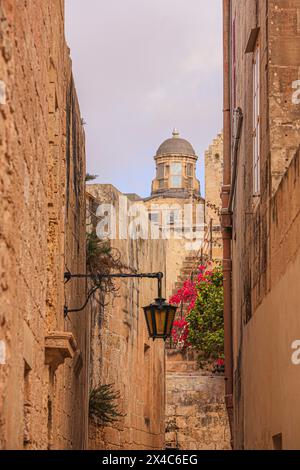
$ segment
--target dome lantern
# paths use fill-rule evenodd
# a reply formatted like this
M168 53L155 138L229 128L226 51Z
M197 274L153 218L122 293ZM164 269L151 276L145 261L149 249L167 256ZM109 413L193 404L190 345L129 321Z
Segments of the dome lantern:
M184 196L192 192L200 197L200 184L196 177L196 163L198 158L193 147L190 142L185 139L181 138L178 130L175 127L172 132L172 137L163 142L158 149L154 158L156 162L156 177L152 185L152 196L156 194L174 196L178 197L180 192Z

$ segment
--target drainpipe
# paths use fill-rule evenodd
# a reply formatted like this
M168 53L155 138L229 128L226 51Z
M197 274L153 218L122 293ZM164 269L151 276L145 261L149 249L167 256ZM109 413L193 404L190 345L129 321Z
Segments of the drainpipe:
M231 188L231 107L230 90L230 41L231 19L231 0L223 0L223 48L224 62L223 66L224 78L224 107L223 112L224 152L223 159L224 159L222 195L222 214L221 218L223 247L224 292L224 341L225 363L225 399L229 420L231 436L231 443L233 448L233 360L232 327L232 268L231 253L232 231L232 216L229 207Z
M233 112L233 133L232 137L233 143L233 149L232 170L231 183L229 201L228 206L228 210L231 215L233 212L233 201L235 193L237 175L238 153L243 121L243 114L241 108L236 108Z

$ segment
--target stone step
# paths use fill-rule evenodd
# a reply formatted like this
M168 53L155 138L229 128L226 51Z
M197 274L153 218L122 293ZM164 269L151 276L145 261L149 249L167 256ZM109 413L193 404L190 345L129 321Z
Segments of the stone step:
M195 270L191 270L183 269L185 270L181 270L179 274L179 277L186 276L190 277L191 273Z
M194 362L197 360L198 354L193 350L189 350L181 351L183 350L178 350L174 348L175 349L168 349L166 352L166 357L168 362L172 361L187 362Z
M179 272L179 276L182 275L189 275L193 272L196 272L196 269L191 269L183 268L185 269L181 269Z
M182 264L185 265L198 265L199 267L200 260L196 258L190 259L186 258L184 259Z
M193 255L188 254L184 259L184 261L197 260L201 259L198 257L199 256Z
M190 279L190 276L180 276L177 281L177 283L183 284L184 282Z
M172 372L179 373L190 372L194 372L198 370L199 369L198 365L196 361L167 361L166 364L166 371L167 373Z
M198 264L194 264L192 265L182 265L181 269L179 270L186 271L186 270L191 271L198 270Z
M195 267L182 267L179 272L180 273L191 273L193 271L197 271L197 268Z
M200 265L200 261L196 259L192 260L188 260L186 259L182 262L182 266L194 266L198 267Z
M194 251L190 251L183 261L176 281L173 290L173 294L171 295L175 295L178 291L178 290L182 288L185 281L189 280L194 273L196 273L200 262L198 254L198 252Z

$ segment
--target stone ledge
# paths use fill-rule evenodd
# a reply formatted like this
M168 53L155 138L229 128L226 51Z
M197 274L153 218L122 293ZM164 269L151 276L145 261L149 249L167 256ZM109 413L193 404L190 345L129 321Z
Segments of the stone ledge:
M55 371L59 365L64 363L67 358L73 358L77 350L77 345L74 337L72 333L64 332L54 332L49 335L45 337L45 364L50 366L53 371Z

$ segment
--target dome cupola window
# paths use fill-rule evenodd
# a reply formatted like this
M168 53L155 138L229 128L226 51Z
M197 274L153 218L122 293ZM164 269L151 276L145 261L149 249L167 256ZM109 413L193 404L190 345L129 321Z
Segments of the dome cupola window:
M164 179L165 174L163 173L165 173L164 168L164 164L158 164L157 167L157 179Z
M178 162L175 162L170 164L170 187L173 188L181 188L182 184L182 163Z
M186 173L187 177L193 177L193 164L189 163L188 163L186 167Z

